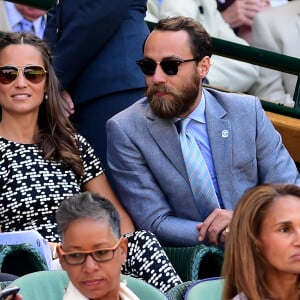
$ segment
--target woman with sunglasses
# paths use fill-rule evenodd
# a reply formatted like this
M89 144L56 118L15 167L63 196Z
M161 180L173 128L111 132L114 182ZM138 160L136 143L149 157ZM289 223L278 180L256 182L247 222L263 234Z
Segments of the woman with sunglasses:
M59 83L53 69L51 56L47 43L29 33L7 33L0 38L0 102L1 110L0 133L0 210L2 231L36 230L46 239L50 242L59 242L59 237L56 231L55 212L61 201L65 198L83 191L88 191L98 193L112 202L120 214L122 233L128 233L129 245L128 260L123 269L124 273L131 273L134 267L135 276L140 277L139 272L144 273L143 278L150 283L154 283L164 291L181 282L155 237L149 232L134 232L134 226L130 218L117 199L107 180L100 161L85 138L78 134L64 113L63 100L60 93ZM161 280L156 281L154 274L161 266L164 271ZM144 253L145 259L143 265L137 265L139 252ZM144 246L148 240L156 246L151 249ZM154 262L151 268L145 265L151 258ZM131 269L126 268L130 265Z

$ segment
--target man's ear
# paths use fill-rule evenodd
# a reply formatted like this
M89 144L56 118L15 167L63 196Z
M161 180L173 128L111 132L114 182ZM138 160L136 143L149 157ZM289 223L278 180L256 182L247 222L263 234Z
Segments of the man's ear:
M200 78L202 79L206 77L209 71L210 67L210 57L208 56L204 56L201 61L198 62L197 67L197 72Z

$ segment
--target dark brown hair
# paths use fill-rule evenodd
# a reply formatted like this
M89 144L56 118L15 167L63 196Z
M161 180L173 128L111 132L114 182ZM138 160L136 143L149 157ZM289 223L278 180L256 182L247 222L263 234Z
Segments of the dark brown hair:
M213 50L212 42L210 36L204 28L200 23L191 18L180 16L172 17L161 19L158 22L154 30L167 31L180 31L182 30L187 32L189 37L190 42L190 46L193 56L199 58L199 60L206 56L211 57Z
M81 176L85 173L83 167L75 137L76 132L73 126L69 120L65 115L63 105L64 100L61 95L58 78L57 78L52 65L52 58L50 50L47 44L41 39L30 33L25 33L12 32L3 34L0 38L0 52L9 45L27 44L36 48L40 53L43 60L44 66L47 72L46 85L46 94L39 110L38 123L40 131L35 138L35 142L42 150L44 154L44 159L49 160L53 160L62 162L68 165L77 175Z

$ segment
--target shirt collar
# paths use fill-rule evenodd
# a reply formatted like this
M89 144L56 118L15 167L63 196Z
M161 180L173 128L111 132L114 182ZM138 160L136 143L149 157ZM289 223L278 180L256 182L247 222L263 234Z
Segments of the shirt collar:
M203 91L202 90L201 98L198 105L197 106L186 118L189 118L198 122L202 123L206 123L205 112L206 103L206 99ZM180 118L176 117L173 119L174 123L182 119Z
M205 96L203 91L202 90L201 98L198 105L187 117L201 123L206 123L205 113L206 101Z
M17 10L14 3L10 2L5 2L8 18L12 29L13 28L17 28L15 27L20 25L19 24L24 18L21 13ZM43 38L43 34L46 24L46 15L44 15L31 22L33 23L35 34L41 38Z

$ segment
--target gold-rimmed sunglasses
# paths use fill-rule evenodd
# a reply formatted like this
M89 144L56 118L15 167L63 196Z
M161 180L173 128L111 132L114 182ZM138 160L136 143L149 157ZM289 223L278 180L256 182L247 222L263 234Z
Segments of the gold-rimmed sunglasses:
M9 84L16 80L19 75L19 72L22 71L25 78L32 83L36 84L42 82L42 81L45 77L47 73L47 71L41 66L35 65L17 66L8 65L4 66L0 66L0 83L3 84Z

